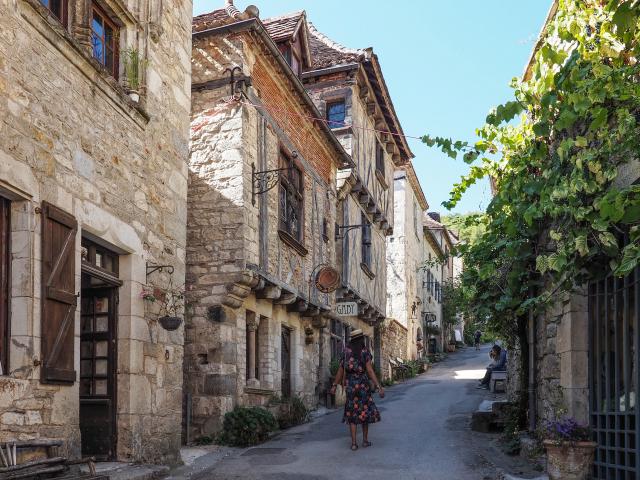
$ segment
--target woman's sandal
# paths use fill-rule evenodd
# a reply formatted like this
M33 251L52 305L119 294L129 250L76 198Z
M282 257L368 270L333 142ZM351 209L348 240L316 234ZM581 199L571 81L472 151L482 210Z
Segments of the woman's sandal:
M358 449L358 445L356 444L352 444L351 446L351 450L354 451L356 451Z
M373 444L372 443L368 441L363 441L362 445L363 445L364 448L369 447Z

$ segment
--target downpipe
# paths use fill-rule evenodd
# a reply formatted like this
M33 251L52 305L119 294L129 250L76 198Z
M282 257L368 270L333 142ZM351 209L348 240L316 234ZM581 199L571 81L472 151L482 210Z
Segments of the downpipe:
M529 360L528 365L529 369L528 376L528 399L529 421L529 432L535 432L537 425L536 396L536 353L535 349L536 345L536 316L532 308L529 310L528 325L528 348ZM531 290L531 294L533 297L533 290Z

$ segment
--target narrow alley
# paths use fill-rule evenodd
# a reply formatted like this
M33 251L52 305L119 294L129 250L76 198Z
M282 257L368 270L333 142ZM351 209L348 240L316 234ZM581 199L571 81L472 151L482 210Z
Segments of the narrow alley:
M370 438L373 446L352 452L346 427L341 422L342 410L321 417L312 422L286 431L267 443L254 448L235 450L220 462L203 469L198 469L198 464L207 462L206 458L199 459L188 472L184 470L170 478L221 480L244 479L313 480L366 478L372 480L442 479L477 480L496 478L494 470L476 450L477 439L469 428L470 415L487 395L486 391L476 389L476 378L482 375L488 359L488 346L478 352L469 348L456 353L435 367L426 374L388 389L385 399L375 399L383 417L382 422L371 427Z

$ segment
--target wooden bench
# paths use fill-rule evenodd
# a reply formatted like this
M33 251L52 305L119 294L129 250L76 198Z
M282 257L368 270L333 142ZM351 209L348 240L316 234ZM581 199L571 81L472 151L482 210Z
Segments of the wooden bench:
M505 392L506 388L507 372L505 371L492 371L489 383L489 388L492 393L497 393L498 389L498 384L501 392Z

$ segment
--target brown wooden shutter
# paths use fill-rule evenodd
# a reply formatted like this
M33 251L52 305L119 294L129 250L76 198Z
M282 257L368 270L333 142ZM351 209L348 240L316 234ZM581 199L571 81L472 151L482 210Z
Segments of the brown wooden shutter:
M42 357L41 382L46 383L75 383L76 373L74 369L74 337L75 315L77 302L75 282L75 250L77 227L77 221L73 216L50 204L43 203L42 216L42 331L41 345Z

